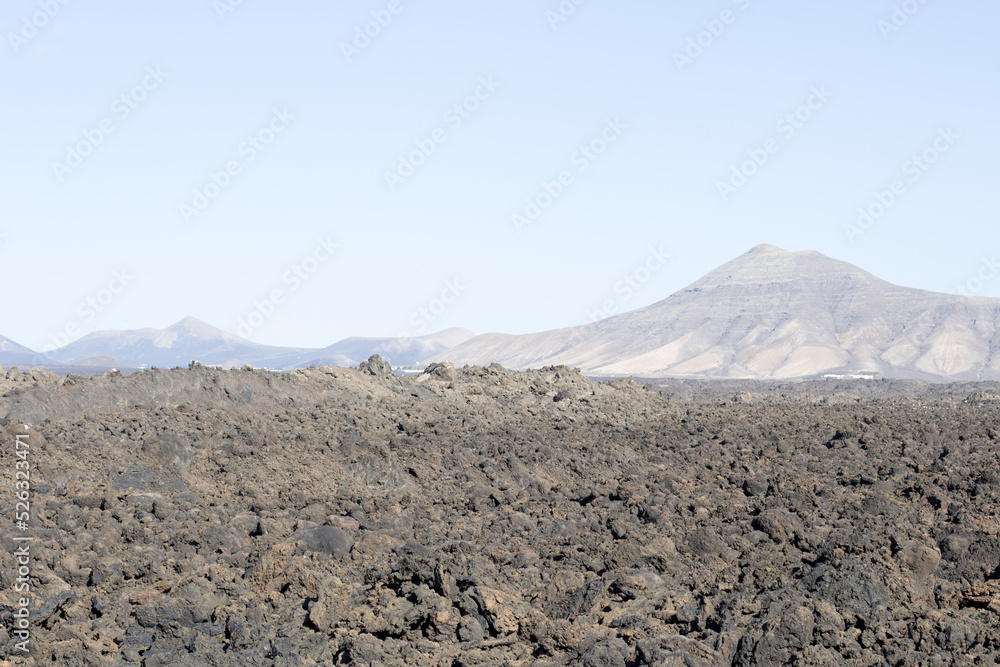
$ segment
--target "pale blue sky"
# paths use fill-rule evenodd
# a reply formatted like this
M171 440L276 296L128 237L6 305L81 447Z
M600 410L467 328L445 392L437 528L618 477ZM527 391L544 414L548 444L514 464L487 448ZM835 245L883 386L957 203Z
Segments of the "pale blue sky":
M4 210L0 220L0 270L5 308L0 333L38 350L66 331L166 326L190 314L231 332L277 290L281 301L248 338L261 343L324 346L349 335L415 335L450 326L519 334L584 323L609 298L620 311L656 302L758 243L817 250L897 283L951 293L1000 252L995 200L1000 175L997 109L1000 5L984 0L909 2L917 11L886 38L878 28L901 3L891 0L674 2L587 0L553 29L545 12L559 10L558 0L344 2L245 0L220 19L215 8L228 0L6 0L0 13L4 42L0 50L0 172ZM565 170L572 180L531 225L517 232L511 218ZM903 193L871 227L850 239L844 228L898 179ZM185 221L181 209L231 161L240 169L204 210ZM766 145L768 161L725 201L716 184ZM402 9L348 62L341 45L391 5ZM427 140L436 148L412 174L391 191L384 174ZM679 68L674 56L721 16L729 21L693 61ZM910 157L933 148L940 131L950 129L947 151L915 181ZM71 172L53 165L66 161L67 148L98 136L102 121L112 129ZM652 248L672 257L634 291L619 283L648 262ZM777 123L809 100L815 108L793 133ZM576 152L603 133L614 140L592 161ZM478 91L481 98L459 123L447 111ZM1000 296L1000 275L974 287L982 296ZM273 142L258 150L243 142L260 132ZM304 282L288 272L303 262L314 270ZM830 99L810 98L813 88L829 91ZM331 257L317 243L339 244ZM79 304L95 298L102 312ZM128 284L111 281L124 268Z

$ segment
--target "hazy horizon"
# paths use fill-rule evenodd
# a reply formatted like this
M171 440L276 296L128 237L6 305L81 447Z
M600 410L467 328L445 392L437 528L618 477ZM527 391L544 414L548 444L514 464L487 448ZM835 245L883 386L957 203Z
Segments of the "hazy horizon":
M596 322L606 318L630 312L638 308L618 308L619 301L628 301L631 295L638 293L645 283L645 277L650 276L657 270L655 265L649 265L653 270L640 268L636 273L615 284L615 293L619 296L611 299L613 310L605 311L608 300L587 311L587 322ZM204 319L188 314L174 321L160 325L141 325L128 329L129 331L164 330L179 325L185 325L187 320L191 319L240 338L254 342L252 334L258 322L253 317L241 318L235 327L231 328L221 326L209 319ZM460 325L437 328L430 328L430 321L433 321L437 306L448 307L439 298L430 302L430 307L423 306L413 315L417 325L425 325L423 333L414 333L409 337L416 338L433 337L443 332L454 329L464 329L475 335L490 334L510 334L517 335L543 332L552 330L543 330L523 332L501 331L474 331ZM124 330L118 329L101 329L76 335L73 331L57 332L51 336L47 345L41 348L31 348L36 352L49 353L80 340L93 333L116 333ZM306 346L278 342L261 344L283 347L312 348L319 349L338 343L350 338L369 339L393 339L393 335L364 336L353 334L322 345ZM790 250L765 243L761 243L716 267L708 273L716 273L734 261L760 248L774 248L782 253L791 254L802 252L815 252L810 250ZM83 304L83 312L90 312L100 308L100 300L91 298ZM685 287L700 281L705 275L694 277L684 283ZM995 258L985 265L992 270L1000 270ZM682 290L665 295L652 303L657 303ZM861 267L856 267L880 279L878 275ZM953 292L940 292L929 290L933 294L956 294ZM965 293L957 296L977 296L977 294ZM834 257L827 257L836 262L842 261ZM913 286L897 285L899 287L910 288ZM567 327L557 327L554 329L562 329ZM967 286L966 292L972 289Z
M340 5L302 1L181 0L167 5L15 0L0 12L6 42L0 79L14 100L0 111L9 129L1 164L7 214L0 221L0 259L8 316L0 322L0 334L38 351L64 332L166 327L189 315L232 333L256 311L273 310L247 337L256 343L320 348L350 336L424 335L454 326L485 332L528 333L583 324L609 298L621 312L655 303L759 243L824 253L896 284L939 292L1000 297L994 264L1000 249L991 225L1000 137L993 114L1000 48L991 35L1000 7L979 2L935 3L854 0L834 6L736 0L692 6L571 0L479 6L397 0ZM615 285L638 271L646 278L626 296Z

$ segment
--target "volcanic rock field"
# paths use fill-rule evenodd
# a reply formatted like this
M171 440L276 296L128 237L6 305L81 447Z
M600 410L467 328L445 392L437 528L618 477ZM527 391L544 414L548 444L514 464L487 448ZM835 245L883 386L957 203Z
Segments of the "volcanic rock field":
M320 366L288 373L203 367L62 377L42 371L0 370L3 557L0 573L0 665L545 665L702 667L794 665L921 666L994 664L1000 649L1000 391L997 383L936 385L913 381L783 383L592 380L565 366L526 371L434 364L420 376L398 377L377 357L355 369ZM31 474L27 528L17 528L16 463L24 459ZM29 654L17 649L17 614L29 595ZM23 566L30 570L28 592L16 589Z

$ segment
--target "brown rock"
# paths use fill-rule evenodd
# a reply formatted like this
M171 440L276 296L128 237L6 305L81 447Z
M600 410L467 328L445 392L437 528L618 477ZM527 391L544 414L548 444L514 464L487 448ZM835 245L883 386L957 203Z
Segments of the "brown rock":
M151 604L163 598L163 593L151 587L135 587L122 590L122 595L129 604L138 605L146 605Z
M941 554L938 549L916 541L909 543L900 550L898 558L901 565L915 574L918 578L925 579L936 571L941 561Z
M763 532L776 542L789 542L802 530L801 520L786 509L772 509L764 512L753 521L753 527Z
M837 611L833 604L825 600L817 600L815 604L815 631L822 633L835 633L844 631L845 627L845 622L843 618Z

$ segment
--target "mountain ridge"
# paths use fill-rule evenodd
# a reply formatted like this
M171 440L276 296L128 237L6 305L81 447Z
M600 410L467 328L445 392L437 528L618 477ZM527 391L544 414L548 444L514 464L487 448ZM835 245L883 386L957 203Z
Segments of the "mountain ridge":
M939 293L895 285L851 264L811 250L790 251L761 243L654 304L578 326L520 335L492 333L479 336L458 327L415 338L350 337L323 348L280 347L254 343L189 316L165 328L97 331L43 356L0 335L0 363L9 365L114 364L118 367L184 366L194 359L206 365L268 367L282 370L318 365L354 366L373 354L380 354L397 367L447 361L462 365L488 365L494 362L516 370L554 365L577 366L589 375L700 378L786 379L845 373L928 380L1000 380L1000 299Z
M1000 378L1000 299L948 295L894 285L854 265L811 251L790 252L765 243L720 266L657 303L581 326L518 336L486 333L429 360L478 365L494 362L516 369L553 365L575 366L592 375L616 375L779 379L812 376L826 372L862 371L884 377L975 380Z
M475 335L466 329L452 328L422 336L403 339L396 338L354 337L342 340L324 348L284 347L254 343L193 317L188 316L163 329L152 328L104 330L93 332L45 356L0 336L0 362L9 365L28 365L100 368L130 368L187 366L191 361L226 367L247 365L279 369L303 368L312 365L332 365L355 366L374 354L381 354L398 366L413 365Z
M262 361L282 358L305 352L307 348L296 348L269 346L251 342L217 328L193 317L189 316L163 329L147 328L128 330L108 330L93 332L49 354L62 363L74 363L82 359L105 356L115 359L127 366L137 367L157 365L167 367L185 365L194 360L213 365L263 365Z
M40 365L51 364L54 360L43 354L26 347L7 337L0 335L0 365L12 366L19 365Z

